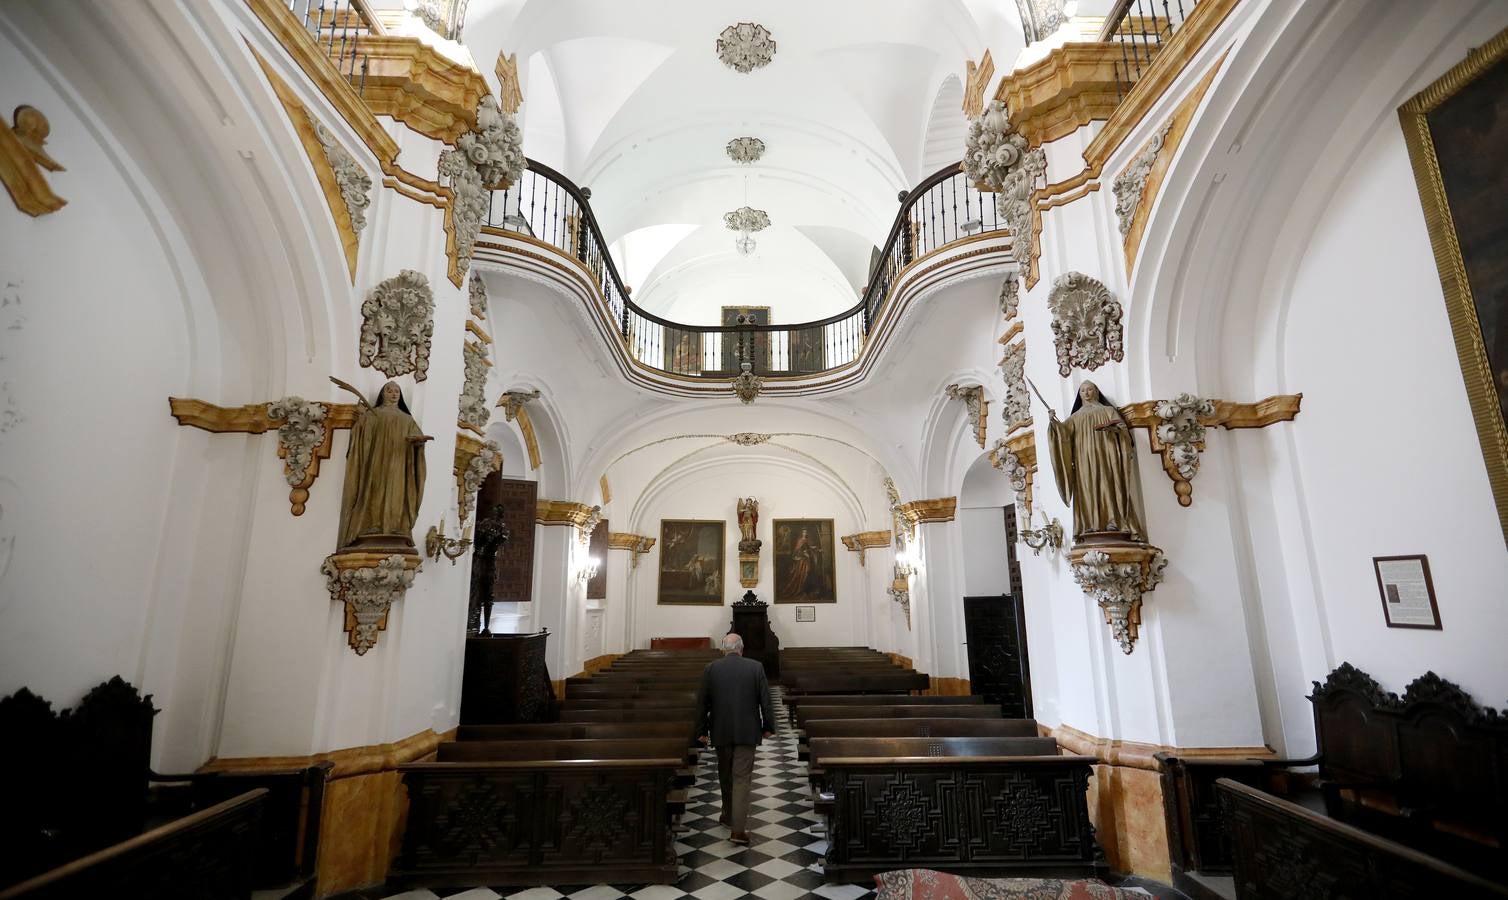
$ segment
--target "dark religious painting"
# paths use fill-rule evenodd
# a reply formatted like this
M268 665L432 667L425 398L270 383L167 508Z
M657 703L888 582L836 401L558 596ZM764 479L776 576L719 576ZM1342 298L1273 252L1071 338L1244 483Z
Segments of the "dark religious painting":
M493 600L505 602L524 602L532 600L533 557L536 514L537 482L502 478L495 473L485 479L479 492L476 510L491 510L495 504L502 503L505 509L504 517L509 529L509 541L497 552L492 591Z
M1503 529L1508 540L1508 212L1508 75L1508 30L1469 53L1468 58L1403 105L1399 111L1471 406Z
M659 542L659 567L658 604L722 605L725 551L725 523L721 521L662 519Z
M794 329L789 332L789 360L788 367L790 371L800 373L812 373L824 371L826 367L825 363L824 326L817 326L809 328Z
M605 518L598 522L590 536L589 545L589 557L597 563L596 575L587 582L586 598L590 600L595 599L605 600L607 595L607 571L609 556L609 521Z
M834 528L832 519L777 519L772 523L775 539L775 603L836 603L835 577Z
M702 370L702 333L673 328L664 328L665 347L664 352L664 370L677 374L698 375Z
M746 333L741 336L735 333L724 333L720 364L723 371L737 373L740 369L739 345L752 363L756 373L767 372L770 367L769 332ZM759 325L771 325L771 309L766 306L722 306L721 311L721 325L732 329L738 325L740 316L746 317L744 321Z

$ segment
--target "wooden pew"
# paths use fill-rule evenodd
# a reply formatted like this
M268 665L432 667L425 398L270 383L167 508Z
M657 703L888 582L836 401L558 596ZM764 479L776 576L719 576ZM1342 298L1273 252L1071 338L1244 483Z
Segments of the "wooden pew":
M598 760L679 758L682 764L694 761L697 755L684 740L673 738L570 739L560 740L478 740L441 742L437 749L436 762L522 761L537 760Z
M833 801L827 818L829 845L823 868L828 881L859 883L879 872L913 866L980 875L1101 876L1105 868L1089 821L1086 792L1095 756L1042 755L1034 756L876 758L870 757L833 757L823 760Z
M912 738L947 737L1034 737L1039 735L1035 719L953 718L933 718L854 719L815 719L807 722L802 739L798 746L798 759L807 760L808 741L819 738L865 738L869 737Z
M1216 788L1230 828L1235 885L1238 900L1287 900L1294 897L1356 897L1371 900L1412 900L1416 898L1473 898L1508 897L1508 885L1493 882L1446 863L1427 854L1233 780L1219 778Z
M693 717L689 704L684 711L660 707L654 707L631 709L618 708L604 709L585 709L563 708L559 714L559 722L584 723L648 722L679 721L685 720L689 725Z
M818 719L874 719L897 718L934 718L938 715L936 706L922 705L894 704L874 706L814 706L804 705L798 708L797 715L798 727L804 729L806 722ZM947 706L948 718L966 718L999 719L1003 717L1002 708L997 704Z
M794 725L796 721L796 711L803 703L822 706L847 706L908 705L934 705L939 706L976 705L984 703L985 699L980 695L952 696L940 696L884 694L815 694L794 696L787 695L785 701L790 722Z
M991 757L1057 755L1060 749L1053 737L936 737L914 738L872 737L811 738L809 746L808 770L809 782L820 791L825 781L826 760L836 757L897 758L924 757ZM817 812L824 812L820 796Z
M683 760L679 754L667 758L580 761L424 762L399 766L409 797L407 825L390 880L402 887L454 885L547 885L600 883L606 873L624 883L673 883L678 875L667 801L672 781Z
M683 699L689 707L694 701L695 695L694 687L688 690L684 685L658 686L630 684L619 686L572 686L567 688L566 699L594 699L631 698L657 696L666 699Z
M682 721L651 721L624 723L600 723L568 722L510 725L477 725L459 726L456 737L457 741L514 740L549 740L639 738L678 738L690 734L692 723L689 717Z
M657 708L669 711L679 711L690 712L694 703L681 698L669 699L641 695L635 697L625 698L571 699L562 702L561 709L607 709L612 708L645 709Z
M259 788L176 820L70 862L0 892L0 900L75 900L79 898L193 898L205 900L244 900L251 896L255 881L259 843L257 838L267 791Z
M925 690L930 687L930 678L926 674L901 670L870 673L841 671L819 674L803 673L787 676L783 681L789 691L794 694L906 693L915 690Z

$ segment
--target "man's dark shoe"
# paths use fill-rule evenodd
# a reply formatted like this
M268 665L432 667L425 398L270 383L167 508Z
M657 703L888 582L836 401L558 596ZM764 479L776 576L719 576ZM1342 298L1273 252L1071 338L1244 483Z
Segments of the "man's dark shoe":
M730 826L730 820L727 814L723 814L719 816L718 821L720 825L726 826Z
M745 831L733 831L729 838L730 843L743 846L749 846L751 843L750 835Z

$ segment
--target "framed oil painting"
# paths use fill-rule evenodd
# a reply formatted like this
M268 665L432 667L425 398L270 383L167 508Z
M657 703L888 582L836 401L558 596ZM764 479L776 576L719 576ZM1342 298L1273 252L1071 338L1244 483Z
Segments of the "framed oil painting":
M1508 208L1508 148L1508 33L1507 29L1468 54L1467 58L1398 109L1442 287L1460 364L1504 536L1508 541L1508 229L1503 228L1504 210Z
M725 554L725 525L723 521L666 519L661 522L659 545L659 574L657 600L659 604L704 605L723 606L723 586Z
M677 374L698 375L702 370L702 333L667 327L664 331L664 370Z
M775 519L773 523L775 576L774 603L836 603L834 536L833 519Z

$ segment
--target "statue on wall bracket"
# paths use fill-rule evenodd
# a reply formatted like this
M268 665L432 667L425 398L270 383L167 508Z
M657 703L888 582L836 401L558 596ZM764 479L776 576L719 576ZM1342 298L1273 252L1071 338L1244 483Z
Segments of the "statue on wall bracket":
M758 512L758 500L751 498L739 498L737 505L737 521L740 532L739 551L739 572L740 584L748 589L758 584L758 566L762 541L757 538Z
M1050 405L1048 439L1055 480L1061 498L1073 511L1073 545L1067 556L1073 576L1088 597L1096 601L1123 652L1131 654L1138 633L1143 595L1160 584L1167 561L1160 549L1149 544L1133 432L1124 414L1089 380L1079 386L1078 396L1068 420L1061 422Z

